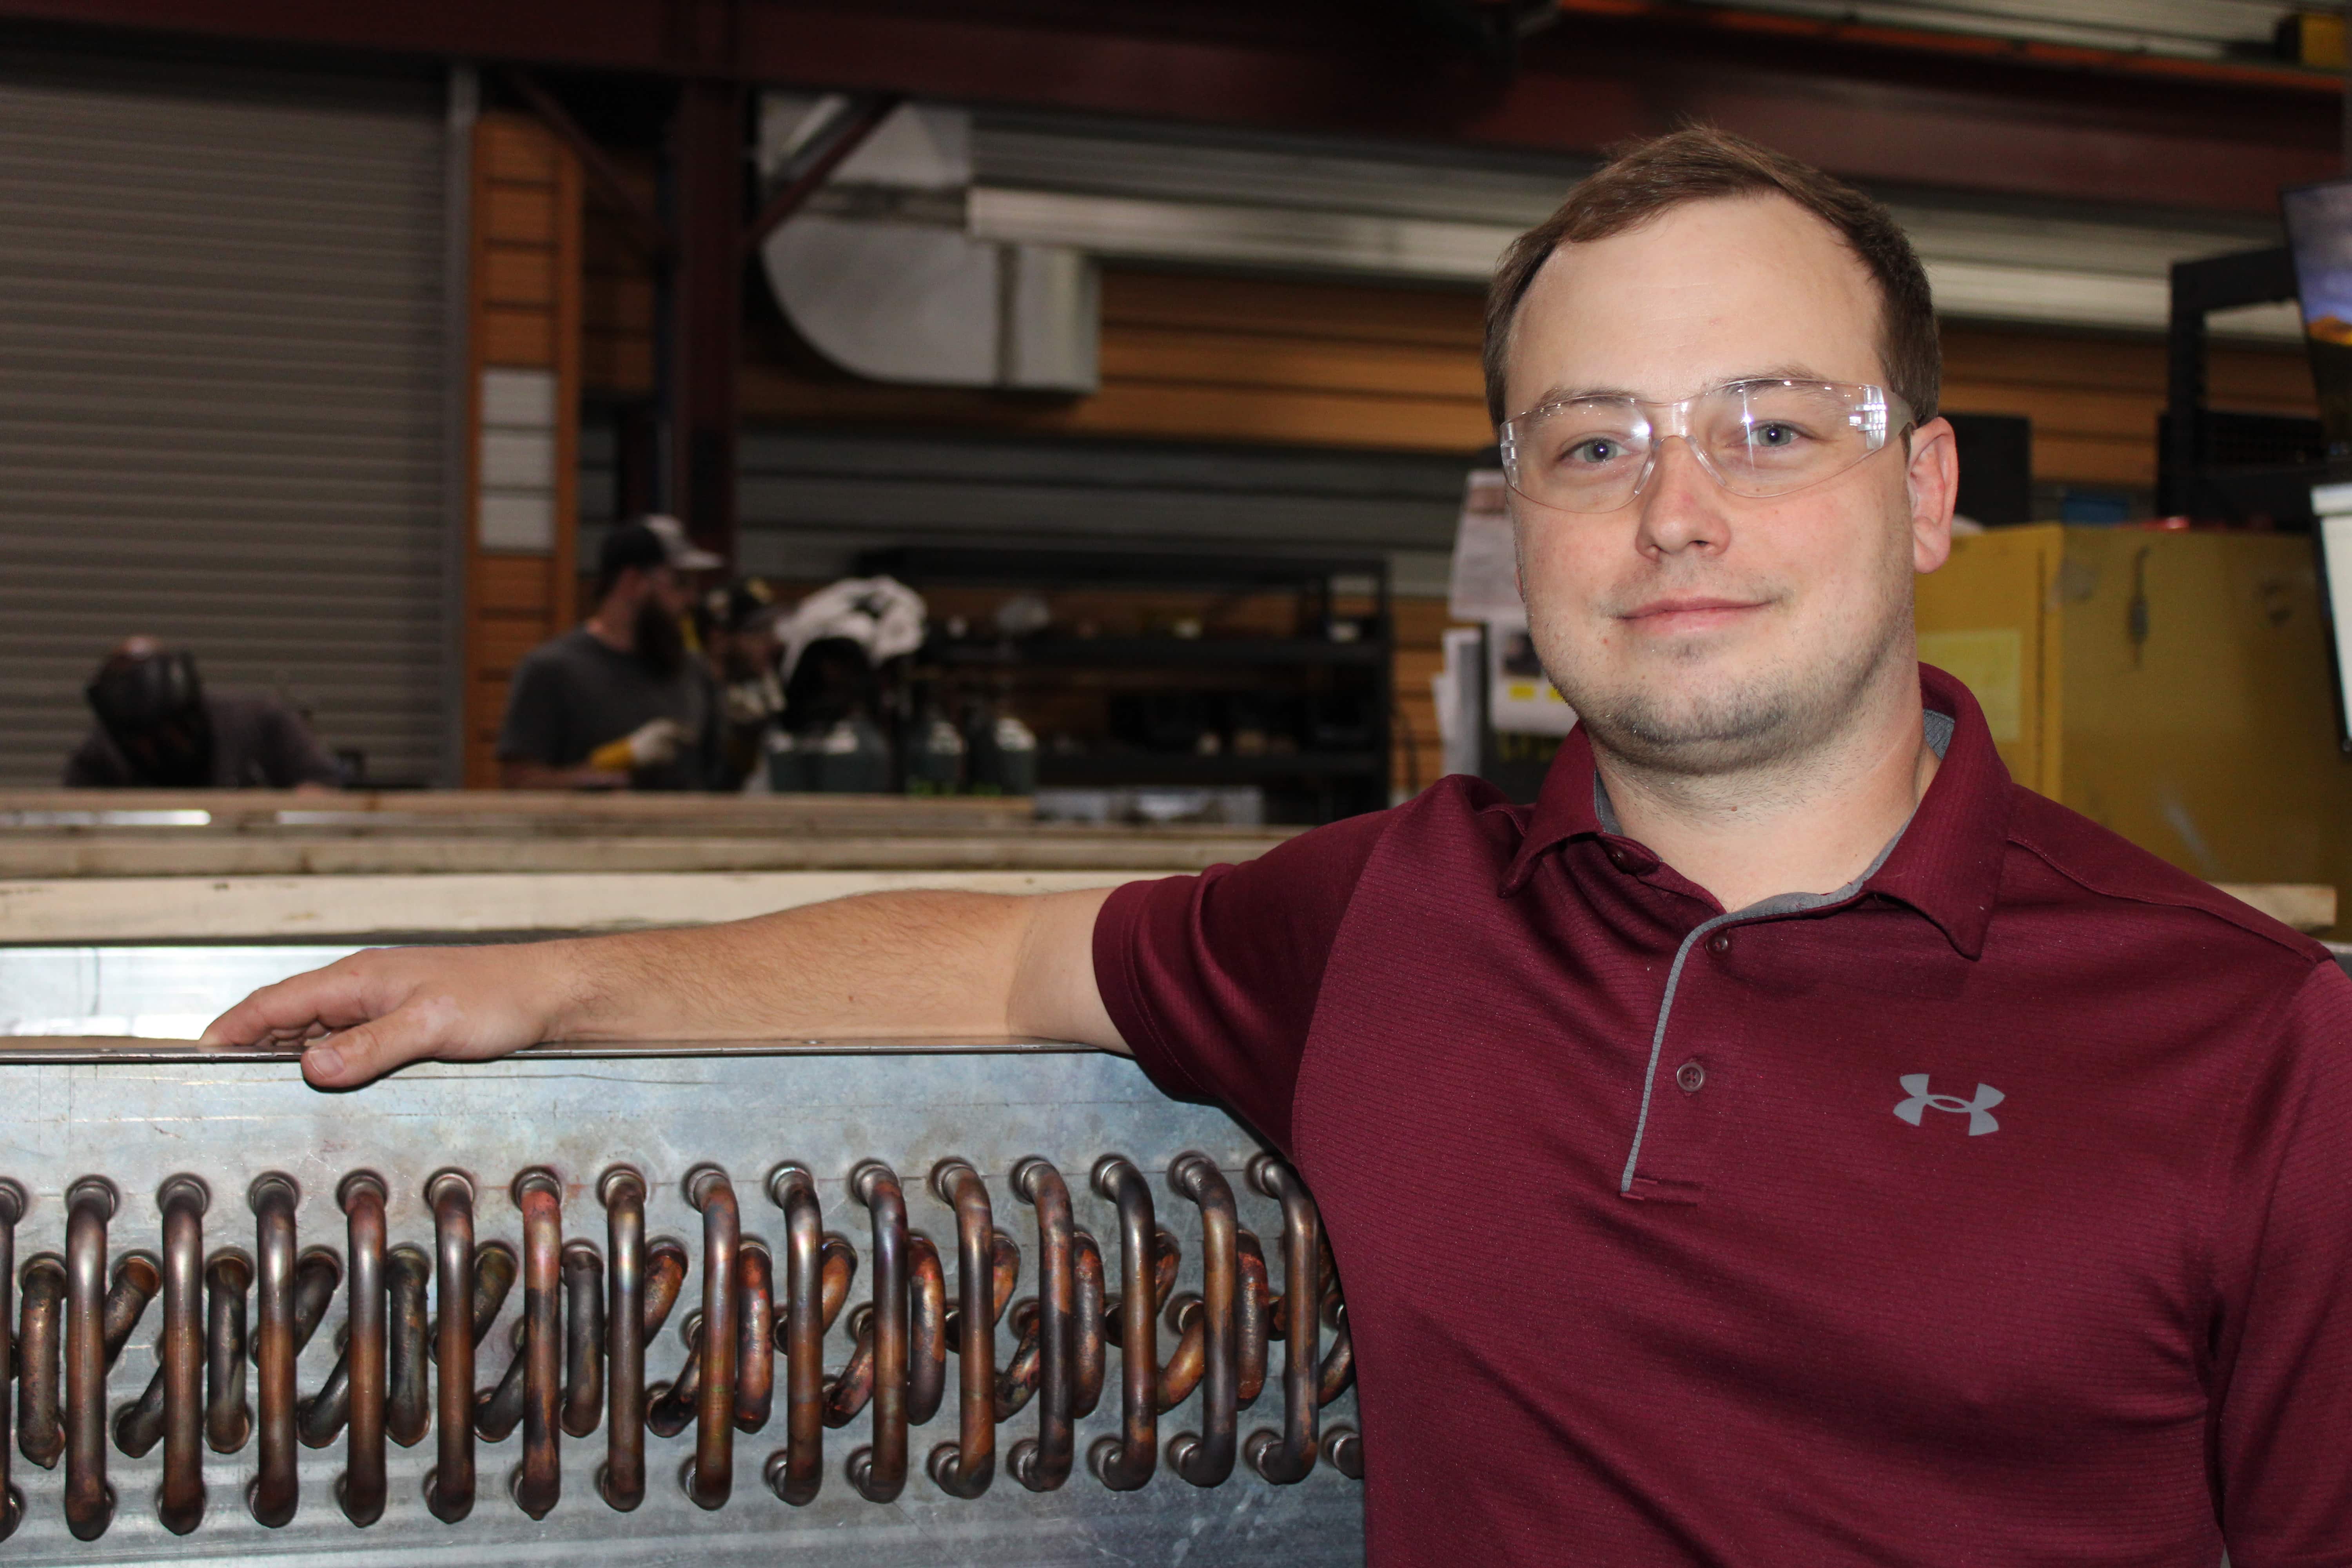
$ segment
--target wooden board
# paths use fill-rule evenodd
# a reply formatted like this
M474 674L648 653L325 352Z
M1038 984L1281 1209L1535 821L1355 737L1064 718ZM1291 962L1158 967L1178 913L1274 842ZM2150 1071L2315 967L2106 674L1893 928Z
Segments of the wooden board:
M1115 871L957 873L902 872L235 878L173 878L0 881L0 944L351 940L502 933L555 934L695 924L740 918L860 893L916 888L1016 894L1114 885L1141 873Z

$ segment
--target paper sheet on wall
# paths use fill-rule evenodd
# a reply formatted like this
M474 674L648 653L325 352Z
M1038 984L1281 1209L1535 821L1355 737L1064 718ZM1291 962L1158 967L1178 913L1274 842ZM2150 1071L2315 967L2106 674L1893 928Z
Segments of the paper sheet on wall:
M1469 473L1452 558L1449 610L1456 620L1485 621L1498 616L1517 617L1525 616L1517 584L1515 543L1502 473L1498 470L1475 470Z

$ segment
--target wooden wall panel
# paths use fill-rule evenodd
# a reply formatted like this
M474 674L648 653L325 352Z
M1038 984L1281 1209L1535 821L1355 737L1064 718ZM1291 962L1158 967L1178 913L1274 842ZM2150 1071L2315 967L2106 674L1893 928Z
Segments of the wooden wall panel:
M1947 322L1943 331L1946 407L1956 412L2023 414L2034 419L2034 478L2052 482L2153 488L2156 479L2156 426L2165 397L2165 349L2160 340L2049 331L1969 322ZM2223 344L2211 349L2209 359L2210 395L2214 405L2245 411L2315 416L2316 403L2302 348Z
M525 552L482 549L478 514L469 529L465 700L466 785L488 788L499 783L494 746L513 671L523 653L572 626L575 616L578 413L582 385L583 178L576 157L535 119L494 111L478 121L474 142L474 227L469 274L472 367L467 384L478 400L485 369L514 369L550 372L555 380L554 531L551 551ZM475 405L468 415L469 490L479 503L480 475L470 465L480 446L481 410Z

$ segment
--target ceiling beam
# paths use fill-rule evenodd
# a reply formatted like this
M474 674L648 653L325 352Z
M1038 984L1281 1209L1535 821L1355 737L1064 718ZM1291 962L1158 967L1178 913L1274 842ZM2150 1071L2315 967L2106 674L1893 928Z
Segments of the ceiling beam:
M2326 77L2074 51L1922 42L1922 37L1854 29L1727 26L1706 8L1655 8L1630 0L1563 0L1580 13L1527 43L1509 79L1360 6L1332 11L1361 26L1283 26L1235 0L1198 0L1175 22L1171 6L1079 6L1024 0L833 7L814 0L405 0L400 5L319 5L312 0L0 0L0 16L313 46L925 97L1294 132L1443 142L1588 155L1613 142L1699 118L1748 133L1848 176L1885 184L2221 211L2273 214L2278 186L2333 176L2340 160L2339 91Z

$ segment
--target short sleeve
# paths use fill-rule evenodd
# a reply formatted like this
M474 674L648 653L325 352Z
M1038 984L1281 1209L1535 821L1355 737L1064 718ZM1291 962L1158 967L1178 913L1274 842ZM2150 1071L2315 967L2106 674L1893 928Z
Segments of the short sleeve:
M2233 1147L2217 1247L2221 1290L2212 1422L2221 1525L2233 1568L2312 1568L2352 1564L2352 982L2331 963L2316 965L2288 1008L2278 1045L2259 1067Z
M508 706L495 749L499 761L536 763L550 767L568 766L582 759L570 753L564 722L563 672L555 661L536 651L520 661L513 678Z
M1244 865L1217 866L1199 875L1131 883L1116 890L1101 910L1093 933L1097 987L1113 1021L1148 1074L1171 1095L1218 1101L1288 1154L1293 1096L1328 959L1365 865L1392 817L1379 811L1300 835Z

